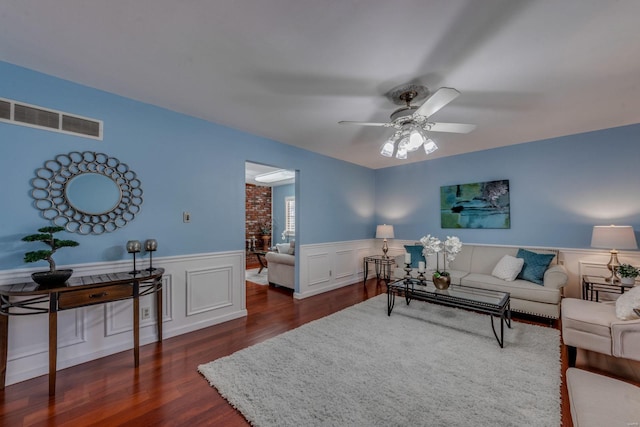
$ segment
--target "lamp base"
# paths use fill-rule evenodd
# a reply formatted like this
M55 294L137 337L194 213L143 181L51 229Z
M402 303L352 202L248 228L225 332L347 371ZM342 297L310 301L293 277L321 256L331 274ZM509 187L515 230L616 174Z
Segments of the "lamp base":
M387 255L388 249L387 241L386 237L383 241L382 252L383 250L383 258L387 259L390 257Z
M605 278L605 281L611 283L619 283L620 281L616 274L617 270L620 265L617 257L618 251L614 249L610 250L611 257L607 265L608 270L611 272L611 276Z

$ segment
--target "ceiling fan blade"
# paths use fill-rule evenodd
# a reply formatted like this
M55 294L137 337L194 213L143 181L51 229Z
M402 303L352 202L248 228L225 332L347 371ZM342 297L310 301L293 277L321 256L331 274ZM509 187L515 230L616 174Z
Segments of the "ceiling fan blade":
M453 88L448 88L444 87L439 89L424 102L414 113L415 114L429 117L459 96L460 92Z
M357 125L364 126L368 126L383 127L388 125L388 123L379 123L369 122L349 121L340 121L337 123L342 124Z
M439 132L458 133L465 134L469 133L475 129L476 125L471 124L453 123L432 123L428 131Z

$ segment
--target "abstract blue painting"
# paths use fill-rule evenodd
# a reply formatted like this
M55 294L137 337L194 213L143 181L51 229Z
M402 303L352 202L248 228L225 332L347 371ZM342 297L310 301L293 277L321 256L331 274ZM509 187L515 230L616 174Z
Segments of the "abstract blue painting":
M499 229L510 228L509 180L494 181L446 186L442 186L440 190L441 198L440 204L441 210L441 228L476 228Z

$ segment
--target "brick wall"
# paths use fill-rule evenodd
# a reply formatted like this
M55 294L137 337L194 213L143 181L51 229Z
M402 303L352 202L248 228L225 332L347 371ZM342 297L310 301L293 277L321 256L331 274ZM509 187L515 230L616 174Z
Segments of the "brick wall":
M258 186L251 184L246 184L245 213L246 211L245 238L249 239L255 238L257 247L261 250L263 242L261 238L262 234L260 230L260 224L265 222L271 225L272 201L272 194L271 187ZM257 265L257 260L254 255L247 254L247 265L248 269L252 265Z

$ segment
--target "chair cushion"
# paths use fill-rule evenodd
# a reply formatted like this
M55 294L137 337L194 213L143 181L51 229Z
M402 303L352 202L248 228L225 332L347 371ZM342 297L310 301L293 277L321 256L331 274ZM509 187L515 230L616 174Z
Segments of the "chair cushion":
M612 378L575 368L570 368L566 370L567 387L569 395L572 420L575 427L604 426L625 426L636 425L640 420L640 387Z
M617 321L615 314L615 309L613 305L609 304L583 300L572 298L564 298L561 303L562 331L562 336L564 344L589 350L608 355L612 355L612 338L611 323Z

